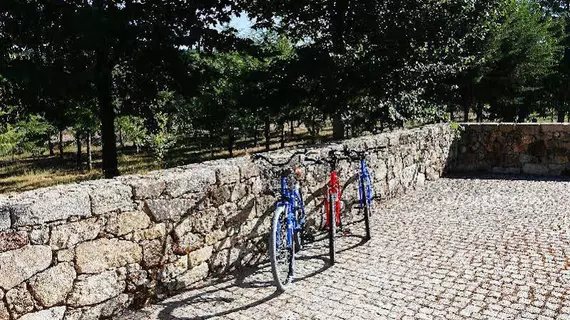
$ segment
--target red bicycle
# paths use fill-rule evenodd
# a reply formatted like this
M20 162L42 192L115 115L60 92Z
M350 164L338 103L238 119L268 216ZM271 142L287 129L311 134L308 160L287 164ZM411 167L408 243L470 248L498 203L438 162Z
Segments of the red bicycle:
M336 170L338 162L342 160L349 160L349 158L340 155L342 151L334 150L330 150L327 159L304 158L307 160L317 163L327 163L330 167L330 179L327 186L324 202L325 220L324 228L328 230L329 246L329 254L331 266L335 263L335 249L334 240L337 229L342 227L341 214L342 204L341 206L342 190Z

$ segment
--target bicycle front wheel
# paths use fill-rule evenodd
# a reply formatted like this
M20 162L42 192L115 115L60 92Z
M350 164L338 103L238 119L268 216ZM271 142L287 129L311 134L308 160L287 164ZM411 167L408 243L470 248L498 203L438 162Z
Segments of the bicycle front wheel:
M329 197L329 220L328 218L329 224L329 252L330 264L334 266L335 260L335 248L334 239L336 232L336 197L331 194Z
M363 210L365 226L365 240L367 241L371 239L370 228L370 213L371 207L370 209L369 193L368 195L369 190L368 186L363 178L360 182L361 184L361 189L362 191L361 198L362 196L361 203L363 203Z
M293 279L294 263L294 251L293 230L290 229L287 223L288 209L286 206L278 206L274 213L271 232L269 240L269 255L275 284L279 291L285 291Z

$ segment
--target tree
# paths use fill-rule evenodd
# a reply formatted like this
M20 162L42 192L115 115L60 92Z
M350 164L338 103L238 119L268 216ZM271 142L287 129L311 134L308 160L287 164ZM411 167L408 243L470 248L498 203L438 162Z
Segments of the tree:
M12 155L12 159L18 151L18 147L24 135L15 127L7 123L6 126L0 130L0 156Z
M570 98L570 1L564 0L541 0L537 1L543 10L545 19L551 19L555 21L558 26L553 31L560 40L561 38L562 53L554 72L547 77L546 82L547 91L550 95L550 102L554 104L558 112L558 121L563 122L569 110Z
M89 1L7 0L0 3L0 40L3 61L1 73L28 90L27 100L36 93L46 101L55 102L82 101L96 98L101 126L103 150L103 169L106 177L118 176L116 142L114 122L116 112L113 102L114 95L120 95L122 104L128 102L125 92L137 92L130 97L138 98L159 91L162 83L169 82L190 83L192 76L187 73L180 54L182 47L220 48L228 43L227 37L210 27L220 22L228 22L232 13L238 9L232 0L200 0L191 2L174 0L160 2L124 0L120 1L98 0Z
M86 139L87 166L89 171L93 169L92 154L92 140L93 134L99 130L100 123L97 118L96 110L94 102L81 105L77 105L68 111L69 113L68 117L73 120L72 128L76 140L77 150L76 156L77 168L81 170L82 162L82 141Z
M374 105L384 109L373 113L385 117L383 121L402 124L405 119L421 116L427 104L423 99L424 89L429 83L459 70L470 57L464 50L468 43L484 37L487 31L485 20L495 15L500 0L476 1L382 1L374 0L264 1L250 0L248 10L258 21L256 27L266 27L285 32L296 42L302 42L298 54L303 77L302 81L312 93L310 99L327 114L333 117L333 136L341 139L344 133L342 118L349 119L354 110L362 106L358 102L367 101L367 106Z
M165 166L165 157L167 153L176 142L176 136L169 127L169 121L167 115L163 113L158 113L156 116L157 128L151 133L147 137L147 141L150 148L153 152L155 156L156 162L161 166Z
M134 116L121 116L117 118L116 124L116 128L121 131L124 135L126 140L132 142L132 143L136 150L136 154L140 152L140 147L143 146L147 137L147 132L143 122L145 122L143 118Z
M464 106L465 122L472 106L476 105L477 120L482 121L483 106L488 104L490 116L495 119L506 121L522 121L540 105L540 100L544 99L543 95L545 79L552 73L560 54L559 40L553 31L557 25L549 18L544 18L539 6L530 1L509 0L505 1L501 14L494 23L490 24L490 31L485 40L476 44L471 48L477 58L471 61L468 68L463 71L457 79Z
M207 76L200 87L200 94L193 102L193 108L196 108L198 116L194 119L197 126L206 130L210 133L211 139L227 137L227 149L230 155L233 156L234 146L240 132L245 130L249 120L252 116L251 110L248 106L244 94L246 87L244 80L245 75L259 65L259 60L249 55L238 52L212 54L200 56L201 63L204 69L208 70Z

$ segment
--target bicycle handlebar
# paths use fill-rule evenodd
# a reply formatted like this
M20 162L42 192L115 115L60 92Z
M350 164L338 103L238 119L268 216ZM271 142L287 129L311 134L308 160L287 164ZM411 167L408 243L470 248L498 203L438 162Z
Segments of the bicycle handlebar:
M287 165L298 155L302 155L307 153L307 149L303 151L297 151L293 153L287 161L280 163L275 162L271 159L263 155L259 154L257 154L253 155L253 160L255 160L259 159L264 160L273 166L278 167L283 167Z
M361 160L372 152L374 152L386 149L386 146L371 148L363 150L346 149L342 150L329 150L329 159L316 158L305 156L304 160L310 162L321 164L327 163L333 165L342 160ZM253 159L254 161L258 159L264 160L271 165L277 167L283 167L287 165L298 155L305 155L309 152L305 149L306 150L298 151L294 152L287 160L288 161L278 163L267 157L263 155L259 154L254 154Z
M344 150L344 154L352 160L360 160L364 158L371 153L383 150L387 148L386 146L382 146L380 147L370 148L363 150L346 149Z
M327 159L317 158L305 157L305 161L313 162L318 164L322 164L326 163L332 165L336 164L338 161L343 160L350 160L350 158L346 156L340 156L339 157L339 153L344 155L344 152L340 150L330 150L329 153L329 158Z

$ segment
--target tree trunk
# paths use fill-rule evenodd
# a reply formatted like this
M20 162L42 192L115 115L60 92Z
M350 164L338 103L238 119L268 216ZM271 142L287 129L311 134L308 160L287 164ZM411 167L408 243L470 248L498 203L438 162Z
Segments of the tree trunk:
M210 159L213 159L214 157L215 150L214 148L214 144L213 142L214 138L213 134L210 133L210 146L209 144L210 152Z
M118 137L119 135L119 143L122 149L124 149L123 133L121 129L120 128L118 133L119 133Z
M482 103L478 103L476 104L477 108L477 122L481 123L483 119L483 107Z
M87 160L88 170L93 170L92 155L92 133L90 132L88 132L87 137Z
M54 146L54 145L51 139L51 135L48 139L48 143L49 151L50 156L54 156L55 155Z
M264 127L265 145L265 150L268 151L270 150L271 138L270 125L271 123L270 118L268 115L265 119Z
M63 130L60 130L59 135L59 150L60 158L62 159L64 158L64 154L63 137Z
M101 124L102 151L103 155L103 170L105 178L111 178L119 175L117 156L117 148L115 130L115 111L112 102L112 76L111 71L112 67L109 58L109 54L105 48L99 48L97 55L97 68L99 75L97 86L98 100Z
M284 122L281 122L280 127L280 147L283 148L285 147L285 126Z
M333 139L336 140L340 140L344 139L345 135L345 126L343 121L342 120L342 116L340 112L338 112L340 111L336 112L333 118L332 124L333 126Z
M259 129L257 125L255 125L254 133L253 138L253 144L254 148L257 147L258 147L259 141Z
M455 116L454 118L455 105L450 105L449 107L450 117L450 121L454 121L455 119L454 120Z
M566 115L565 109L561 103L558 108L557 119L557 121L561 123L565 121L564 120Z
M294 124L294 120L291 120L290 123L290 134L291 140L294 140L295 129Z
M229 156L232 157L233 157L233 153L235 140L235 137L233 132L230 132L228 138L228 148Z
M82 147L81 142L81 138L79 133L77 133L76 136L77 151L76 156L76 165L78 170L80 170L81 169L82 159L81 151Z
M464 116L463 122L469 122L469 111L470 107L469 103L465 102L463 106Z

